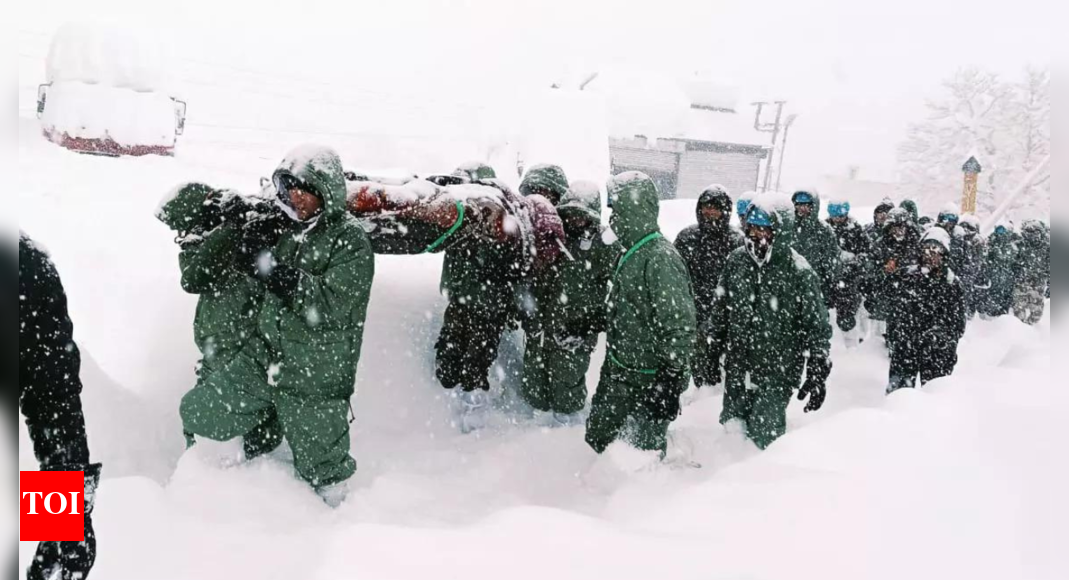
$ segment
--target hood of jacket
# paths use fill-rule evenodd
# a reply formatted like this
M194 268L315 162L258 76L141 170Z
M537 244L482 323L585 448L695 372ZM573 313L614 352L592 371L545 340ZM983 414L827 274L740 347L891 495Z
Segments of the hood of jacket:
M706 188L699 196L695 211L698 226L704 229L714 225L704 219L702 213L703 208L708 207L715 207L722 212L721 218L718 220L719 226L726 230L730 224L731 215L733 210L733 204L729 194L723 186L715 184Z
M309 187L323 201L323 208L318 217L327 220L336 220L346 213L346 189L344 173L340 156L331 148L312 145L305 145L292 150L282 161L274 173L275 179L284 174L291 175ZM292 218L293 213L288 201L281 198L281 192L277 192L279 196L279 202Z
M624 247L628 248L636 244L649 234L660 231L658 223L659 211L659 194L656 186L652 179L644 173L632 171L620 174L610 179L607 189L612 210L610 226Z

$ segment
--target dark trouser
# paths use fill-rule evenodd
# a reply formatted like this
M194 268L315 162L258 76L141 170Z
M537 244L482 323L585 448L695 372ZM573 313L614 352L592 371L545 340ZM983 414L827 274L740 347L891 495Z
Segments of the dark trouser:
M923 337L896 336L889 344L890 360L889 383L887 389L888 393L903 388L914 388L918 374L922 385L938 378L952 375L957 362L956 341L950 346L935 346Z
M839 328L844 332L849 332L857 326L857 313L860 307L862 299L858 285L855 280L845 279L841 283L834 286L832 290L832 305L836 311L836 321Z
M699 388L721 384L722 380L720 358L720 353L711 347L712 341L708 335L699 330L696 336L696 341L691 363L691 368L695 386Z
M525 342L523 379L521 393L525 401L537 410L565 414L577 413L585 407L587 394L586 375L590 365L591 355L596 345L597 335L585 337L553 337L542 331L536 331L527 336Z
M1021 284L1016 287L1014 294L1013 310L1016 317L1023 322L1030 325L1034 325L1041 320L1045 309L1045 288L1037 287L1033 287L1026 284Z
M509 320L508 312L503 308L495 308L477 304L462 304L458 300L449 302L445 313L443 324L436 346L436 376L444 388L451 389L459 386L466 391L478 389L489 390L488 373L497 357L500 338L508 326Z
M670 422L652 418L642 403L642 396L646 390L653 388L654 376L622 369L607 358L603 364L600 379L591 407L591 414L587 421L586 442L598 453L602 453L612 443L618 439L624 440L639 450L666 452L667 446L667 432Z
M765 449L786 432L786 414L793 388L788 382L771 377L767 378L758 377L741 369L728 372L720 421L721 425L735 419L744 422L747 437L761 449Z
M356 461L350 456L349 402L354 388L355 368L337 364L339 358L348 348L343 346L340 352L309 350L307 360L278 363L259 342L250 341L249 346L240 352L225 366L201 377L197 385L181 400L180 411L185 432L217 441L243 437L247 458L270 451L285 437L293 451L295 467L300 477L316 488L323 487L346 480L356 471ZM269 383L268 368L274 361L279 369L273 384Z

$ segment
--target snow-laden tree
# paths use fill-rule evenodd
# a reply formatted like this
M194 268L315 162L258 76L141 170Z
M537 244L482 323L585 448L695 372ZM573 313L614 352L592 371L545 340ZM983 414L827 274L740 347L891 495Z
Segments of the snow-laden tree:
M1024 80L1018 83L1004 81L995 74L973 68L960 70L943 84L944 96L927 103L929 113L927 120L910 126L908 137L898 148L899 175L904 191L916 198L926 211L934 211L949 201L960 202L962 186L962 163L972 155L979 159L984 169L980 177L977 205L979 215L990 214L1004 198L1040 160L1050 152L1050 114L1049 71L1030 69L1025 71ZM1050 208L1050 176L1043 174L1010 211L1015 218L1047 216Z

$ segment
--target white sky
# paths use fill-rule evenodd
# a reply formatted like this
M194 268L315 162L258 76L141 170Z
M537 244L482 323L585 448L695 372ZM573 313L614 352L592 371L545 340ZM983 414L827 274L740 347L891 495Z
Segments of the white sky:
M979 65L1013 77L1027 64L1049 67L1054 49L1054 23L1069 19L1069 2L1054 0L901 0L874 2L867 0L736 0L718 1L548 0L511 2L506 0L325 2L309 0L288 3L175 0L169 2L77 0L19 4L18 30L48 33L67 20L89 16L169 27L185 54L258 70L298 70L312 78L340 76L357 84L362 72L387 67L395 74L443 74L500 79L504 83L546 84L565 70L611 62L687 73L701 69L739 85L745 100L788 100L789 111L801 115L792 129L784 178L786 184L810 183L823 174L845 172L847 165L860 165L863 178L893 179L896 145L904 136L907 124L924 116L923 99L938 91L938 83L960 66Z

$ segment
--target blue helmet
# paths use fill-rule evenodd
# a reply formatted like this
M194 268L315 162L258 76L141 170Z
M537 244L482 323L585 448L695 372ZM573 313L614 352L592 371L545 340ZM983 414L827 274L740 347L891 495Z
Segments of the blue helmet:
M753 201L744 198L740 198L736 203L736 212L740 218L745 216Z
M1009 230L1003 225L998 225L994 230L996 234L1002 235L1006 234Z
M773 223L770 215L761 208L751 205L747 212L746 224L751 226L766 227L772 227Z
M828 206L828 212L830 217L847 217L851 211L851 206L849 202L843 202L841 203L833 203Z
M806 191L797 191L792 197L792 203L797 204L812 204L816 202L812 194Z
M953 213L945 212L939 214L937 218L938 222L952 222L956 224L960 221L958 215Z

